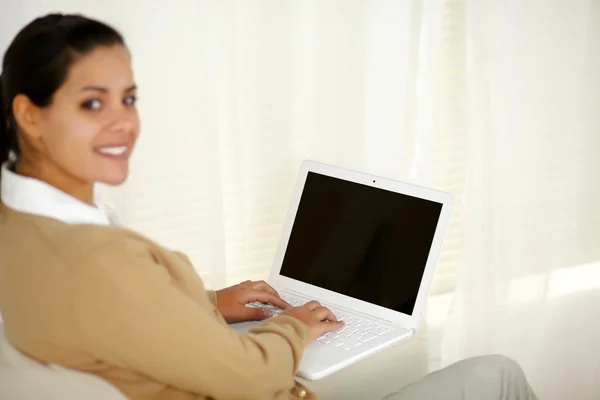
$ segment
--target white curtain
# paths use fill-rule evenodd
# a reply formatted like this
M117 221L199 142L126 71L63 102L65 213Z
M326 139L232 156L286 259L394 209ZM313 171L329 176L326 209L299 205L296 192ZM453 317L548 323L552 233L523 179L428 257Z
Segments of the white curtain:
M462 222L463 236L459 259L457 289L447 327L443 352L443 364L479 354L502 353L514 357L521 363L542 399L600 399L600 244L600 157L600 2L593 0L548 1L535 0L522 1L474 0L466 2L465 56L467 97L464 128L468 134L467 171L462 199L464 206Z

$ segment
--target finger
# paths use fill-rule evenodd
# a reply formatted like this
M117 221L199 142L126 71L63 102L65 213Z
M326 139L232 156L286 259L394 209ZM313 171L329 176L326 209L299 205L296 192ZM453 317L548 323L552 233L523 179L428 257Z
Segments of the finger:
M242 307L236 315L231 317L229 322L237 322L256 321L260 321L270 317L273 315L272 312L267 309L259 308L254 308Z
M313 310L313 312L320 321L326 320L331 321L337 321L337 319L333 313L327 308L322 306Z
M290 307L290 305L278 296L268 292L259 290L254 290L252 289L247 291L247 295L246 302L252 302L256 301L264 303L268 303L273 305L282 309L286 309Z
M313 310L319 307L321 307L321 304L317 301L313 300L305 304L304 307L305 307L312 311Z
M264 281L259 281L251 283L250 287L253 289L266 291L273 294L277 296L279 296L278 292L271 286Z
M343 321L332 321L330 322L322 322L319 324L319 328L322 334L334 331L344 326L344 325Z

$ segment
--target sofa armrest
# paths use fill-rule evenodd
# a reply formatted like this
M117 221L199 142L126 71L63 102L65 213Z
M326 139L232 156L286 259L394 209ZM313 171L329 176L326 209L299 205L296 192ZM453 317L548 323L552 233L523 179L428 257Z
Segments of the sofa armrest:
M4 335L0 326L0 399L23 400L79 400L83 399L90 400L128 400L121 392L109 383L94 375L69 369L56 365L46 365L29 358L11 345Z

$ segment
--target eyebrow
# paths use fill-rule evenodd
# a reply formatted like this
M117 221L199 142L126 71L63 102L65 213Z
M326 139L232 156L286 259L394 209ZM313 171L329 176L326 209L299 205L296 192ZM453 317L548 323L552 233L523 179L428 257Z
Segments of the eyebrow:
M98 91L104 93L108 93L108 89L106 87L98 86L86 86L81 89L81 91ZM126 88L124 92L130 92L138 88L135 84L131 86L127 88Z

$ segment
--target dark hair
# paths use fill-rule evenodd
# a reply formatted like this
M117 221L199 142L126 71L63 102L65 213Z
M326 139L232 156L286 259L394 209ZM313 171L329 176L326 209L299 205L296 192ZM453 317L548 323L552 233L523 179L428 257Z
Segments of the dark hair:
M19 94L24 94L35 104L40 107L45 107L51 104L53 95L66 79L69 69L77 58L90 52L98 46L125 45L122 35L111 27L101 22L77 15L50 14L34 20L20 31L9 46L4 56L0 78L0 165L9 160L12 152L17 158L20 154L17 137L17 127L12 112L12 100Z

